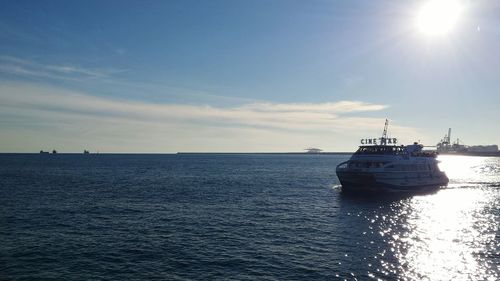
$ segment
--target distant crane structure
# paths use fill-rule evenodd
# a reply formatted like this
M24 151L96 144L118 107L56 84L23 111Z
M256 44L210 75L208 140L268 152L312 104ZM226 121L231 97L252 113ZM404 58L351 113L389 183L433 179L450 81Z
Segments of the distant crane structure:
M449 127L448 132L443 138L437 146L439 147L441 151L446 151L450 150L453 144L452 145L451 136L451 127L450 129ZM456 145L459 145L459 139L457 139Z
M442 141L442 144L446 146L447 146L451 145L451 128L449 128L448 133L449 134L445 135Z
M442 140L436 145L437 150L439 153L458 152L464 152L468 151L470 147L463 144L460 144L460 139L458 138L457 137L456 142L452 142L451 137L451 128L448 129L448 134L446 134ZM474 146L473 150L474 149L479 146ZM487 149L486 150L490 149L490 147L486 148L483 149ZM491 145L491 149L494 149L493 145L492 147ZM483 148L479 148L477 149L482 150Z
M449 127L448 132L438 144L436 145L438 152L448 152L451 148L451 127L450 129Z

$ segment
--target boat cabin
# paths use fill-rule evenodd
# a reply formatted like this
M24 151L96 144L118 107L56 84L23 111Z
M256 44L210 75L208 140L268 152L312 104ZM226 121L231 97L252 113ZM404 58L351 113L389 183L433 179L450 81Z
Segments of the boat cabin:
M358 155L407 155L407 152L404 146L394 146L378 145L374 145L372 146L360 146L356 152L353 154Z
M409 156L416 157L437 157L437 153L429 151L422 151L423 146L419 144L415 143L413 145L401 146L376 145L360 146L354 155L358 156L363 155L399 155L407 157Z

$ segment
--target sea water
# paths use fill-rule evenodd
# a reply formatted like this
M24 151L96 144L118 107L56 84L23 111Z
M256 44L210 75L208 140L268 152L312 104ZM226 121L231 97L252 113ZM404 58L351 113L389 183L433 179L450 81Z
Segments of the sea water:
M498 280L500 276L500 158L453 156L440 156L440 166L450 177L449 186L431 194L404 197L384 196L353 197L342 194L334 167L349 157L340 155L205 154L193 155L75 155L1 154L0 159L0 280L325 280L365 280L371 278L387 280Z

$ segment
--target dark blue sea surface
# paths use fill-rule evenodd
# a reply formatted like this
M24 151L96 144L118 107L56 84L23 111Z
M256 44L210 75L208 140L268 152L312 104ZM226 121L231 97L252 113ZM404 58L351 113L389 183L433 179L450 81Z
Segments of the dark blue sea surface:
M76 155L0 154L0 280L333 280L337 279L364 280L371 278L389 280L498 280L500 276L500 158L448 156L441 156L441 167L451 177L449 186L431 194L405 197L353 197L342 194L334 167L349 157L340 155L202 154L194 155Z

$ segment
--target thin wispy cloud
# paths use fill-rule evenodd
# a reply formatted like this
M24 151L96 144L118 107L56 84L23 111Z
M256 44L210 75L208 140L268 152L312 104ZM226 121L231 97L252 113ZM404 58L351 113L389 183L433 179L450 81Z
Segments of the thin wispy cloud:
M10 146L25 142L25 146L36 149L51 148L36 146L41 144L63 143L67 149L79 150L83 147L115 152L126 151L146 152L203 151L296 151L312 145L332 150L349 150L356 146L358 138L373 135L377 136L383 124L384 117L366 117L367 113L381 113L388 106L357 101L342 101L326 103L246 103L234 106L193 105L169 103L152 103L123 99L98 97L75 91L36 84L16 83L5 83L0 86L0 113L6 121L2 126L4 131L12 135L27 135L21 142L7 144ZM392 125L391 132L402 135L416 135L415 129Z
M208 101L224 103L229 103L254 102L258 100L249 98L227 96L201 89L181 86L174 86L160 82L147 82L124 79L120 75L130 70L107 67L99 68L86 68L74 65L62 64L44 64L34 60L10 56L0 55L0 78L3 76L8 77L5 81L9 81L9 76L13 76L20 80L25 80L32 83L32 78L39 78L44 80L44 83L58 85L62 82L68 82L73 84L72 86L90 87L96 89L93 94L98 95L102 93L116 93L116 95L126 95L131 93L136 96L140 97L144 95L190 101Z
M340 101L338 102L316 103L288 103L284 104L268 103L257 103L246 105L243 108L250 110L253 110L261 112L271 111L278 112L312 112L335 113L361 112L364 111L379 111L388 107L386 105L374 104L366 103L358 101Z
M374 125L380 126L379 119L355 117L346 117L341 114L353 112L379 111L385 109L386 105L373 104L356 101L343 101L328 103L289 103L253 103L230 107L219 107L207 105L165 104L150 103L118 99L112 99L92 96L72 91L23 85L12 84L0 86L0 97L3 107L16 108L21 112L35 110L47 115L53 114L76 115L100 115L103 119L107 117L146 122L185 122L208 123L212 126L239 125L286 130L315 130L350 129L354 127L370 127Z
M17 57L7 56L0 56L0 73L29 77L46 78L58 80L64 80L83 81L93 79L107 79L116 74L127 71L122 69L104 68L96 69L88 68L72 65L59 65L43 64L32 60L22 59Z

